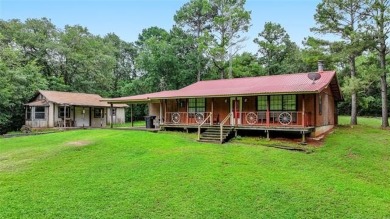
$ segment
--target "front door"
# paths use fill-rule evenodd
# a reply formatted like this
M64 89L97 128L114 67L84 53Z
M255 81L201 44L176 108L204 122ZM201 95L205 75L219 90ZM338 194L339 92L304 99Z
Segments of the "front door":
M239 125L243 123L241 122L242 116L242 97L232 97L230 100L230 101L231 117L230 122L231 120L231 125Z
M75 126L80 127L86 127L90 126L90 114L89 107L75 107Z

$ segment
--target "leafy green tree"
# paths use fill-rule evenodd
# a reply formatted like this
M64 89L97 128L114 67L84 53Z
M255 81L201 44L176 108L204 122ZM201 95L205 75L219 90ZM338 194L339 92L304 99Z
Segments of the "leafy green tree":
M161 91L164 90L177 89L194 82L197 79L192 75L196 75L197 70L192 67L196 65L198 55L196 47L195 38L178 28L174 28L168 34L166 39L164 39L154 36L142 42L143 46L136 61L138 70L140 70L143 83L147 89L143 91L146 92Z
M135 44L138 48L142 48L142 47L147 40L151 38L155 38L157 41L166 40L168 39L169 35L169 33L164 29L154 26L142 30L142 31L143 32L138 35L138 39L135 43Z
M0 21L1 31L5 37L8 44L12 43L15 49L20 51L24 58L22 61L25 64L34 60L40 68L41 74L48 78L56 78L56 70L54 65L53 67L53 62L56 58L56 53L58 38L58 31L55 26L49 19L45 18L39 19L27 19L24 23L16 19L5 21ZM51 84L49 79L49 88L52 88Z
M86 28L77 25L75 26L65 26L65 30L60 36L60 46L59 55L57 59L61 74L66 85L70 87L71 90L75 91L100 94L104 96L108 96L113 82L113 71L115 68L116 62L113 54L114 48L109 44L105 43L103 39L97 36L93 36Z
M116 62L115 68L113 70L113 84L111 96L121 96L120 88L125 84L136 78L135 60L137 56L137 49L133 43L128 43L122 40L116 35L114 33L110 33L104 37L104 43L109 44L113 50L113 57L115 58Z
M255 38L254 41L259 47L258 51L259 59L261 65L265 66L265 70L269 76L270 75L289 73L297 72L306 70L306 66L302 59L302 55L300 49L295 43L290 40L290 37L283 27L279 24L270 22L266 22L263 31L258 34L258 38Z
M365 41L363 36L361 27L366 18L366 6L362 0L323 0L317 7L314 17L317 27L310 29L315 32L325 34L333 34L338 36L339 40L335 45L339 50L343 54L348 58L350 73L352 84L356 84L357 81L353 81L356 79L356 57L360 55L365 49ZM357 90L353 90L351 93L351 118L350 125L357 125L357 103L358 99L357 94Z
M386 56L389 52L387 44L388 36L390 33L390 0L368 0L369 12L369 21L367 26L368 30L372 33L373 37L373 48L376 52L380 63L381 75L380 79L381 89L382 115L382 127L389 127L388 114L388 101L387 86L388 88L387 79L387 67Z
M10 130L16 130L24 123L24 109L23 104L29 100L37 90L47 88L47 82L40 73L40 69L34 61L24 61L23 53L19 50L16 50L10 45L4 43L2 34L0 34L0 107L1 111L0 116L0 133L4 133Z
M236 55L233 59L232 63L233 71L233 77L236 78L247 77L265 75L265 71L262 66L258 63L256 56L250 53L246 52L243 53L239 55Z
M212 10L212 6L208 0L192 0L182 6L175 14L174 19L177 25L182 28L186 30L195 37L196 41L196 46L198 51L197 74L197 81L201 81L201 76L205 68L207 63L202 63L201 60L204 60L203 56L210 45L210 38L209 34L211 27L211 23L214 16L214 10Z
M302 60L304 64L306 67L305 71L307 72L312 71L317 71L318 69L318 61L320 60L324 61L325 64L327 69L336 69L336 65L335 64L339 61L338 57L334 54L333 55L330 45L331 44L327 41L312 37L307 37L303 42L302 56Z
M247 39L240 34L247 32L250 26L251 12L244 9L246 0L210 0L213 10L215 10L215 15L212 22L211 35L213 38L213 42L210 51L214 65L218 70L220 74L220 78L226 77L227 60L231 61L233 57L242 47L241 43ZM233 77L232 72L232 68L230 67L227 77L231 78ZM231 67L231 62L229 64Z

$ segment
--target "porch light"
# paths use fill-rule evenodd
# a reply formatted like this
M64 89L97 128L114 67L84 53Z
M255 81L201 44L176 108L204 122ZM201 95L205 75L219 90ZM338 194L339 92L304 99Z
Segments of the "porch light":
M227 97L224 102L227 103Z

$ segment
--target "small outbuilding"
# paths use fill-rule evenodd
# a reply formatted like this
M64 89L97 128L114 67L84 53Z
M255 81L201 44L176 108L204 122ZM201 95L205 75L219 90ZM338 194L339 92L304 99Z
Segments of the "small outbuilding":
M100 95L94 94L68 92L52 91L40 90L29 103L25 104L25 124L35 128L69 127L104 127L113 121L113 124L125 122L125 108L129 106L125 104L113 104L111 109L111 105L101 101L102 97Z

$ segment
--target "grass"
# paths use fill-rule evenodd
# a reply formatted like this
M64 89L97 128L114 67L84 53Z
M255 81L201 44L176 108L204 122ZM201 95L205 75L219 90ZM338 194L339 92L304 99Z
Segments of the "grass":
M117 124L112 125L116 128L131 127L131 122L125 122L127 123ZM146 123L145 125L145 121L134 121L133 124L134 127L145 127Z
M223 145L199 143L195 141L195 134L172 133L168 132L154 133L135 131L111 130L86 130L70 131L52 134L8 139L0 139L0 218L346 218L390 218L390 212L390 137L389 130L380 130L380 120L359 118L361 124L352 128L343 124L327 137L323 146L315 149L314 153L308 154L249 144L228 143ZM348 118L341 117L339 123L348 124Z

